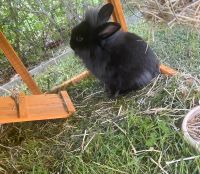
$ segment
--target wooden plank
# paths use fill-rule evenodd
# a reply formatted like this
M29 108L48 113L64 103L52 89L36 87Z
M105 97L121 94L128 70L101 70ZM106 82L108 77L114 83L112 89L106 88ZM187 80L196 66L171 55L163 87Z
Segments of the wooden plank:
M45 95L27 96L27 98L28 108L27 108L30 114L29 115L33 117L37 116L38 117L43 117L43 115L51 117L53 116L57 117L59 115L66 115L66 111L63 105L63 102L60 96L55 94L50 94L52 95L43 94Z
M65 113L65 114L54 116L56 115L42 115L38 116L38 114L36 118L36 116L33 117L30 113L30 117L28 117L20 118L20 119L16 117L4 117L0 118L0 124L10 123L17 122L33 121L45 120L56 119L63 118L67 118L71 116L73 114L71 113Z
M15 101L10 97L1 97L0 100L0 119L6 116L13 117L15 116L16 118L17 114L17 107Z
M67 92L65 91L61 91L61 93L60 93L65 104L67 109L68 109L68 111L72 113L76 111L76 110Z
M0 107L6 106L9 105L15 105L15 101L10 97L0 97Z
M41 109L42 108L29 108L29 115L33 117L54 117L56 118L61 116L59 115L65 115L69 113L67 112L66 111L63 107L61 107L56 109L54 108L52 108L47 110L47 107L46 110L48 111L44 111L45 108Z
M51 94L50 96L48 95L38 95L30 96L26 96L27 102L27 103L29 106L34 105L34 106L37 105L35 106L39 105L41 106L45 105L54 104L60 103L61 100L59 96L55 94ZM52 95L54 96L51 96Z
M4 53L8 60L16 71L22 78L22 79L27 85L29 89L30 89L33 94L41 94L41 93L35 82L32 78L30 74L28 72L24 65L15 51L1 31L0 32L0 48L3 52Z
M57 94L47 94L37 95L25 96L24 94L20 94L19 97L19 118L16 105L17 106L14 100L10 97L0 97L0 123L20 122L24 121L43 120L49 119L66 118L72 115L75 111L75 109L66 91L64 91L62 96Z

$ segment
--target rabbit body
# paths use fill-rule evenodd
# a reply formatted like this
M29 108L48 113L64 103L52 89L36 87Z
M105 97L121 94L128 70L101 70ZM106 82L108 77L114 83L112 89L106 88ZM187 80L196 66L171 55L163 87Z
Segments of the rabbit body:
M116 23L110 22L102 22L97 26L95 26L95 20L91 23L86 20L77 26L73 29L70 44L72 48L75 52L83 61L85 65L99 80L105 84L111 95L116 95L128 92L132 90L136 90L140 89L150 83L153 78L159 74L159 62L154 53L144 40L138 36L132 33L128 32L124 32L120 30L120 25ZM95 12L96 16L99 16L96 14L101 12ZM83 39L83 43L79 40ZM79 37L77 43L77 36Z

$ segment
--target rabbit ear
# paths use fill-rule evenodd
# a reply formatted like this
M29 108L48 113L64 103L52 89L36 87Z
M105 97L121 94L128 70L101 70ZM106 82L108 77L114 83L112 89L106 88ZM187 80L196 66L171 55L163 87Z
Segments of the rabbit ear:
M112 4L110 3L105 4L99 11L98 14L98 23L104 23L108 21L113 12L114 8Z
M97 32L98 30L98 35L101 39L105 39L109 37L119 30L121 27L119 23L113 22L109 22L107 23L106 23L102 25L99 27L98 26Z

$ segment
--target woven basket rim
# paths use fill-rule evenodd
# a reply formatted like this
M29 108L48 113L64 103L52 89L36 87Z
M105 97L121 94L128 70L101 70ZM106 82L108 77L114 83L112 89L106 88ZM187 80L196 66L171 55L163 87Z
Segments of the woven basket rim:
M186 115L183 120L182 125L182 130L185 140L190 144L197 150L200 152L200 141L198 141L192 138L190 134L188 132L188 126L187 128L188 121L195 117L198 113L199 116L200 112L200 106L195 106L197 107L192 108Z

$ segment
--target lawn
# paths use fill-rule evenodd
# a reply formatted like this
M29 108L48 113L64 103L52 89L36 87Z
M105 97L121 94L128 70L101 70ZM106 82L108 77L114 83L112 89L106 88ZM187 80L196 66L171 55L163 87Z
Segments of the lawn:
M32 122L2 125L0 129L1 133L0 138L0 173L21 173L44 174L52 173L61 174L70 173L79 174L103 174L113 174L128 173L139 174L143 173L148 174L157 174L161 173L178 174L196 174L200 173L200 158L195 156L199 155L184 141L180 128L182 119L189 110L191 108L199 104L200 94L200 85L197 79L200 69L200 45L198 32L182 26L178 26L170 29L165 26L156 27L151 24L145 22L141 22L134 26L130 26L130 30L142 36L154 49L162 63L164 63L179 70L181 74L175 77L168 77L161 75L141 91L133 92L121 97L112 100L107 97L101 84L93 77L88 78L75 86L69 87L68 91L76 107L77 111L75 115L68 119ZM36 77L35 78L42 89L45 91L81 72L84 68L80 61L76 57L70 56L69 58L49 68L47 72Z

